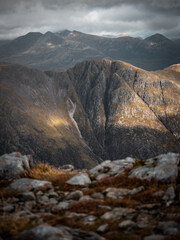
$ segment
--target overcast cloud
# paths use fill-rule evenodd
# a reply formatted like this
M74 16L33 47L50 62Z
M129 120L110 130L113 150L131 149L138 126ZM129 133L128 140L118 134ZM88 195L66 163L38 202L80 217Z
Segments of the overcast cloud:
M82 32L100 35L121 35L140 36L145 37L158 32L163 34L171 38L180 38L180 0L0 0L0 39L14 38L32 31L36 31L44 33L48 31L56 32L65 29L82 31Z

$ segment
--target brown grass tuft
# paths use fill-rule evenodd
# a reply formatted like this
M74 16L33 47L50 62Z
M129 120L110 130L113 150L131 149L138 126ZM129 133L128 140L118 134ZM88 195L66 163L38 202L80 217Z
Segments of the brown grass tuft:
M10 217L6 216L4 217L0 217L0 235L1 237L6 239L7 238L9 239L14 236L18 234L25 229L29 229L36 225L36 222L31 220L27 218L20 218L13 216Z
M28 176L29 177L34 179L50 181L56 186L59 186L60 189L66 191L74 188L73 187L73 186L68 185L66 182L68 180L78 173L74 172L71 172L61 171L58 169L48 164L41 164L43 163L39 164L34 168L29 171Z

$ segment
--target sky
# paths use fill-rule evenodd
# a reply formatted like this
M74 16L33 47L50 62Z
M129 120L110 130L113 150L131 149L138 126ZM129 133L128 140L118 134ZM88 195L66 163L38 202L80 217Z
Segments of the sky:
M0 0L0 39L12 39L30 32L39 32L44 33L48 31L57 32L65 29L74 30L97 35L107 35L120 36L127 35L135 37L146 37L156 33L160 33L170 38L180 38L180 0Z

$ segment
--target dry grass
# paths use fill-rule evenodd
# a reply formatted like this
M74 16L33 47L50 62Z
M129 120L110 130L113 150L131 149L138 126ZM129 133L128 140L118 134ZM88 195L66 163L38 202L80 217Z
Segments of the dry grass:
M31 220L27 218L20 218L13 216L10 217L6 216L0 218L0 236L4 239L12 239L12 237L16 235L25 229L29 229L36 225L36 222Z
M29 171L28 176L29 177L34 179L43 180L49 181L53 183L54 186L58 186L61 190L65 191L76 188L74 187L69 185L65 182L77 174L77 172L72 172L60 171L60 169L58 169L48 164L41 164L43 163L39 164L34 168Z

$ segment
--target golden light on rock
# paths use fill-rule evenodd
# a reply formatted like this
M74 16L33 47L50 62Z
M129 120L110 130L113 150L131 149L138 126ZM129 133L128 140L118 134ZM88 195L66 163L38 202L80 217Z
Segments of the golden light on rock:
M63 118L52 116L51 116L48 122L49 122L49 125L54 126L59 126L63 125L68 126L69 125L67 121Z

